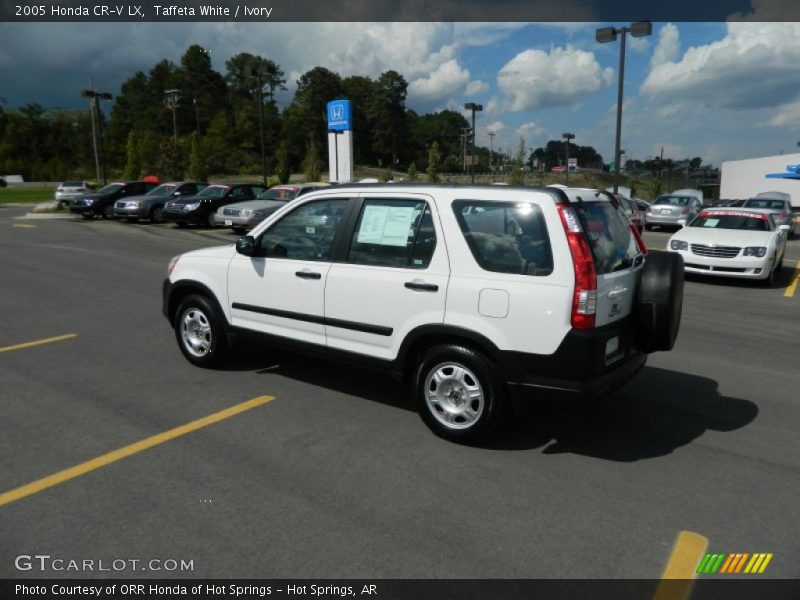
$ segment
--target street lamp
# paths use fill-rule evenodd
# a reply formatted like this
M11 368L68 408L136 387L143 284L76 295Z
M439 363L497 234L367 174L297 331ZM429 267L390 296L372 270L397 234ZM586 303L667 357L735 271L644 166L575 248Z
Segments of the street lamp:
M471 110L472 114L472 150L470 163L471 183L475 183L474 163L475 157L475 113L483 110L482 105L470 102L465 104L464 107L467 110Z
M648 21L633 22L630 26L618 28L610 27L596 29L596 42L603 43L615 41L621 33L618 84L618 92L616 122L614 185L614 193L618 193L619 182L620 148L624 74L626 34L630 33L633 37L644 37L652 34L652 23Z
M575 139L575 135L567 132L562 134L562 138L566 140L565 148L566 154L566 170L565 172L566 178L565 182L568 186L569 164L569 142L571 139Z
M102 124L100 118L99 99L110 101L112 97L111 93L100 92L94 89L86 89L81 91L81 96L90 99L90 103L92 110L92 123L93 141L97 179L100 179L102 164L102 181L106 185L106 174L103 147ZM95 114L97 114L97 128L95 128ZM100 148L98 157L98 136L100 141Z

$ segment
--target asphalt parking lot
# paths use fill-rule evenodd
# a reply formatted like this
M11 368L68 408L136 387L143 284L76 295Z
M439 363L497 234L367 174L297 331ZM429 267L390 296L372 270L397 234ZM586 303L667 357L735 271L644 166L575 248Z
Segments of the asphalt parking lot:
M764 577L800 577L800 393L800 290L800 238L788 243L785 269L773 289L748 282L692 279L686 283L681 333L673 352L652 355L646 367L629 385L601 403L571 408L520 406L514 425L488 447L463 447L435 438L405 401L404 389L387 376L242 345L230 365L216 372L194 368L181 356L161 309L161 286L170 257L190 249L235 240L228 232L69 219L22 219L25 207L0 208L0 315L0 424L0 577L58 577L53 570L18 571L14 558L21 554L45 554L66 559L191 559L194 569L184 572L122 570L120 576L327 578L660 578L682 530L707 538L709 552L774 553ZM648 246L663 249L669 234L646 232ZM24 487L56 474L43 486Z

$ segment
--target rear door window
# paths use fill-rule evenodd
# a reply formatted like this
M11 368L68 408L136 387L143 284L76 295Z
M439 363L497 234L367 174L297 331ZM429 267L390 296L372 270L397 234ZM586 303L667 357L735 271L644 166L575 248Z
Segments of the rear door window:
M630 226L626 219L610 202L605 201L591 200L575 204L587 233L589 244L594 256L597 274L611 273L631 266L635 257L638 253L638 247L631 231Z
M467 243L478 265L487 271L534 276L547 276L553 272L553 258L547 230L541 210L537 205L525 202L506 202L463 200L452 202L455 215Z

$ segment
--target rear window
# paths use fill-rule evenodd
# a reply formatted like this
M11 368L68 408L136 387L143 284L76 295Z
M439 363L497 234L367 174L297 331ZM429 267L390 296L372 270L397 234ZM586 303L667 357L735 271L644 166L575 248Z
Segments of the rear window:
M685 206L689 205L690 198L686 197L674 196L660 196L655 200L654 204L657 205Z
M63 183L62 182L62 187L84 187L84 186L83 182L79 181L67 181Z
M785 201L781 200L748 199L744 204L743 207L748 208L775 209L785 209Z
M605 274L620 270L631 266L633 259L638 253L638 247L626 218L609 202L592 200L574 204L584 226L595 261L596 270L598 274Z
M534 276L547 276L553 272L553 258L547 230L541 210L538 206L528 203L458 200L452 203L455 215L467 243L476 261L480 267L488 271Z

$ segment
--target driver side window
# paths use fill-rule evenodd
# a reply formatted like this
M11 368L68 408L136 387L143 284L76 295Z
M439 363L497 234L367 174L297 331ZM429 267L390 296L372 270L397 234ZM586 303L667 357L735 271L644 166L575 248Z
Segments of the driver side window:
M259 238L258 245L263 256L299 260L325 261L330 259L335 234L344 214L348 201L344 199L314 201L301 206L282 218Z

